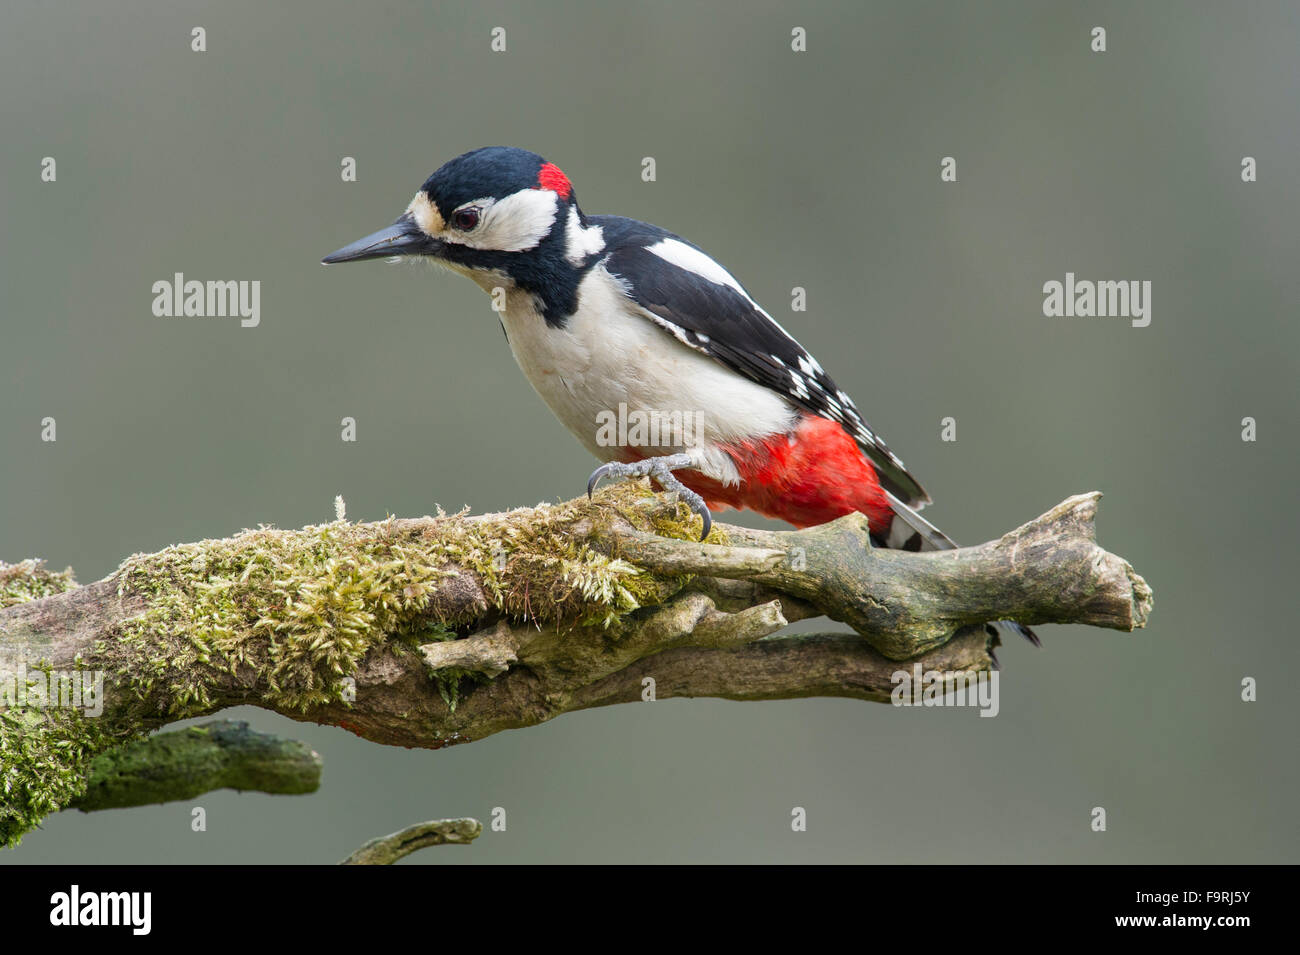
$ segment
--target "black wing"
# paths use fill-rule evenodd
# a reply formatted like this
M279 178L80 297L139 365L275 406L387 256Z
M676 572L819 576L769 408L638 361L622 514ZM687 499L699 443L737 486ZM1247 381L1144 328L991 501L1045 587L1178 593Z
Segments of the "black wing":
M847 394L827 375L818 362L750 297L735 279L701 250L670 233L647 224L612 216L589 216L588 222L602 227L608 253L601 264L625 285L628 296L656 323L680 341L763 386L779 393L798 407L841 424L873 462L882 485L912 507L930 502L930 497L880 437L874 433Z

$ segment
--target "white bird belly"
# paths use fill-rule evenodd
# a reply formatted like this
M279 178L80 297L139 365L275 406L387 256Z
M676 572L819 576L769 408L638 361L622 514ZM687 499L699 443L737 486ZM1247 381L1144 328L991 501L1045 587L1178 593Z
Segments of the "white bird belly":
M550 327L536 309L532 296L519 290L508 293L502 320L516 362L545 403L589 451L602 461L666 454L695 449L705 473L729 484L738 481L733 462L716 447L792 430L798 412L782 395L753 382L681 342L639 313L612 277L599 266L587 274L579 288L579 305L563 329Z

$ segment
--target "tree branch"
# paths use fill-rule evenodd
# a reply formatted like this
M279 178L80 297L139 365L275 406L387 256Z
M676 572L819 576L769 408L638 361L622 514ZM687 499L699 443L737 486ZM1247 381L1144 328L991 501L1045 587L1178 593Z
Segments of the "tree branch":
M0 803L0 840L12 839L42 814L77 799L93 756L168 722L240 704L254 704L300 720L337 725L378 743L435 748L549 720L562 713L624 701L675 696L771 699L819 696L888 700L898 660L918 660L927 669L974 672L990 668L996 637L981 625L990 620L1087 624L1126 631L1145 625L1152 592L1127 563L1095 544L1096 493L1076 496L993 542L940 554L872 550L866 520L858 514L802 531L769 532L718 524L706 543L697 543L698 518L640 485L616 485L587 500L475 517L464 514L363 524L340 521L290 532L266 528L132 557L107 579L82 588L31 563L0 566L0 652L25 661L29 673L102 672L102 715L93 721L48 708L37 726L31 708L0 710L0 754L13 753L2 769L11 787L51 778L43 759L62 766L67 779L20 805ZM823 615L846 624L856 633L773 637L787 622Z
M319 786L322 762L320 756L303 743L253 731L246 722L218 720L180 730L162 733L99 754L92 765L85 794L68 805L86 812L186 800L219 789L293 795L315 792Z
M390 865L419 849L441 845L468 845L482 833L482 825L478 820L468 817L423 822L389 835L371 840L343 860L339 865Z

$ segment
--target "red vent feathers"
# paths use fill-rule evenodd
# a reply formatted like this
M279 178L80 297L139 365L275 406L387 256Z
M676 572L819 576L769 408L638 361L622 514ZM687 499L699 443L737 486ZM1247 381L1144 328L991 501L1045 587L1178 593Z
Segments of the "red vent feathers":
M554 163L547 162L541 166L538 177L538 188L551 190L555 192L562 198L566 199L570 196L572 189L571 183L562 171Z

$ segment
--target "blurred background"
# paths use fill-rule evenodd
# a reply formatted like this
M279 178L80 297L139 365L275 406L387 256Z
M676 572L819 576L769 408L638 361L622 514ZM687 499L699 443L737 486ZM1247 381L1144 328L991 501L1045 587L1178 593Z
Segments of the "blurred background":
M311 797L207 794L208 832L190 832L190 804L52 817L0 862L332 862L371 838L424 819L506 810L509 828L408 862L1296 862L1297 704L1283 677L1294 670L1300 173L1300 9L1293 3L545 3L67 3L5 2L0 21L0 559L41 557L89 582L111 573L126 555L269 523L288 528L330 520L339 493L354 521L455 509L493 510L579 495L594 463L541 404L514 364L485 296L467 280L435 270L374 263L323 269L320 256L390 222L440 163L480 144L520 145L554 160L573 180L583 209L649 219L708 249L815 354L935 497L929 517L967 544L994 538L1076 492L1101 489L1100 543L1132 562L1156 591L1150 627L1134 634L1042 625L1045 649L1005 646L999 717L834 700L746 703L676 700L595 710L442 752L394 750L248 707L227 714L308 742L325 758L323 788ZM1152 281L1152 320L1044 318L1042 285L1071 271L1080 278ZM261 321L153 317L151 283L185 277L261 281ZM1259 702L1240 702L1242 678L1259 680ZM1089 831L1093 806L1107 808L1108 832ZM1257 158L1259 182L1241 182L1242 157ZM957 183L940 182L942 157L957 159ZM357 419L357 443L339 440L343 416ZM1107 52L1090 51L1092 27L1107 28ZM790 312L792 287L807 289L807 312ZM791 807L807 809L807 832L791 832ZM40 441L42 418L57 419L57 443ZM490 51L492 28L506 28L507 52ZM792 28L807 29L807 52L791 52ZM956 417L957 441L939 440L944 417ZM57 159L57 182L40 181L45 156ZM358 182L341 181L345 156L356 158ZM1240 439L1245 416L1257 419L1258 441ZM207 52L190 51L196 26L206 28ZM640 179L646 156L656 158L657 182Z

